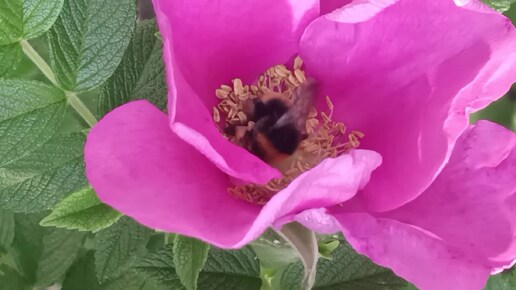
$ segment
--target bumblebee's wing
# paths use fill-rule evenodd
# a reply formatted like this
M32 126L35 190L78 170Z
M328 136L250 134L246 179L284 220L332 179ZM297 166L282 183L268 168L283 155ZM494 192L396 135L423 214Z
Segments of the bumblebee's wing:
M287 124L295 124L298 129L302 132L306 131L305 130L305 126L308 115L313 105L316 92L316 85L315 81L311 79L307 79L306 81L294 90L292 98L293 102L288 111L275 123L274 127L281 127Z

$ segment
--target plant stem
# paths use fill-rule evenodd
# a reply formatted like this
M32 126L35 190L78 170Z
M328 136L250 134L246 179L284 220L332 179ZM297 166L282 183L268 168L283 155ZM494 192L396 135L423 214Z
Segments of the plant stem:
M93 114L91 112L86 106L78 97L74 92L66 92L66 97L67 95L68 102L73 109L85 120L87 124L91 127L96 124L97 120Z
M62 89L59 85L56 78L54 73L50 67L45 61L30 44L27 40L21 40L20 43L22 49L25 54L56 87ZM86 122L91 128L97 121L95 117L91 112L79 98L75 92L71 92L65 91L66 96L67 100L70 105Z
M301 287L302 290L311 290L315 283L317 262L319 257L317 239L314 232L306 228L302 225L296 222L292 222L283 226L281 231L276 232L285 240L297 251L304 267L304 278Z
M40 70L54 85L58 86L58 84L55 76L53 72L49 66L45 61L36 51L29 43L27 40L21 40L20 43L21 46L23 51Z

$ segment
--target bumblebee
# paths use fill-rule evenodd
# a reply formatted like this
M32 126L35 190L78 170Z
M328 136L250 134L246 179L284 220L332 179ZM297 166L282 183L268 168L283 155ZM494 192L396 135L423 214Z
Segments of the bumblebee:
M316 85L314 81L310 79L303 83L292 92L291 99L282 94L272 92L253 100L253 108L251 116L251 120L255 123L253 128L249 133L251 141L248 149L254 154L269 164L274 165L283 161L295 153L302 141L308 137L306 130L306 120L311 109L316 91Z

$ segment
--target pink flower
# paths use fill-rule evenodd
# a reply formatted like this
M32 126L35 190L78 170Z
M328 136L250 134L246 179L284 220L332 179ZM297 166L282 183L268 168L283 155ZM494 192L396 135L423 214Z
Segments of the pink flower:
M310 0L189 1L153 0L162 37L169 92L168 117L146 101L131 102L116 109L104 117L90 132L85 150L87 176L102 201L147 226L195 237L224 248L238 248L254 240L267 228L295 220L316 231L326 233L341 231L357 251L390 268L422 289L482 289L490 273L510 265L516 258L516 135L492 123L480 122L475 126L468 126L468 114L484 107L507 91L516 76L516 31L508 20L475 0L420 0L357 0L350 4L343 0L322 1ZM227 191L234 179L263 184L280 173L244 149L226 140L215 127L210 110L217 101L213 91L237 76L249 84L270 66L289 62L297 53L304 59L307 73L319 82L321 94L331 95L335 106L334 118L362 131L367 135L359 149L323 162L300 176L262 207L232 197Z

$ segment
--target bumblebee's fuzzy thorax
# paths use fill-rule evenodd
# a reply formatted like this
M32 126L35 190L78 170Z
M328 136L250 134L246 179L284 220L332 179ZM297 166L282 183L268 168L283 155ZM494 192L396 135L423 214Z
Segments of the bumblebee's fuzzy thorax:
M346 153L360 145L359 139L364 136L361 132L353 131L346 135L346 127L343 123L332 121L333 105L329 97L325 97L329 113L319 112L312 106L316 91L315 83L311 80L307 81L304 73L301 69L303 61L298 57L295 61L293 71L288 70L285 66L281 65L274 66L261 75L256 85L243 85L240 79L233 80L233 86L224 85L216 91L216 95L220 100L219 104L213 108L213 118L220 127L223 134L232 142L245 148L266 162L280 170L284 174L283 178L272 180L265 185L250 184L235 186L229 189L230 193L237 197L256 204L264 204L277 192L283 189L297 176L315 166L326 158L336 157Z

